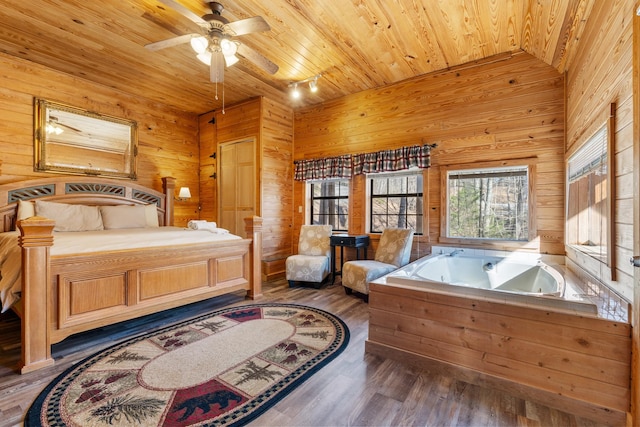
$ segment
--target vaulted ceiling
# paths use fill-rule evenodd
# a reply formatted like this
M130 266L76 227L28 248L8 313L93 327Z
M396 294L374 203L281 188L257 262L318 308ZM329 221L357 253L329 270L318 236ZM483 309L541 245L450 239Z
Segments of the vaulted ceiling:
M196 113L209 111L227 105L260 95L297 107L310 105L497 55L525 51L564 73L595 0L220 0L224 7L222 15L231 22L261 15L271 27L269 31L238 36L238 40L278 65L279 69L273 76L245 59L225 69L224 84L211 84L207 66L196 59L188 43L156 51L146 50L145 45L172 37L197 32L196 24L159 0L3 0L0 4L0 51L85 79ZM318 92L312 94L305 90L299 101L290 98L290 84L319 74ZM199 16L212 12L204 0L173 0Z

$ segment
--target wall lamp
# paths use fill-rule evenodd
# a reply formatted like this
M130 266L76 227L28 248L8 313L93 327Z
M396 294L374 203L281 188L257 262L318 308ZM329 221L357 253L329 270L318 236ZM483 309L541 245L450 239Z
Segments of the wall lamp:
M191 198L191 196L190 189L187 187L181 187L179 191L178 197L177 200L180 201L186 201Z
M318 80L321 76L321 73L314 76L297 82L293 82L288 85L289 88L292 88L291 94L292 98L297 99L301 98L301 92L298 86L308 82L310 92L314 93L318 91Z

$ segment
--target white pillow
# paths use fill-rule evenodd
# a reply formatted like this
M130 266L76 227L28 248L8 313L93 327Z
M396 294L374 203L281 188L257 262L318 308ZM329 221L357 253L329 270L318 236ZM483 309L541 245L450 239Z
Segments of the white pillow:
M17 216L17 220L21 220L29 218L35 215L35 206L32 201L28 201L18 200Z
M144 205L118 205L114 206L100 206L100 211L105 230L106 229L143 228L147 226L146 209Z
M100 212L97 206L78 205L35 200L35 211L36 215L50 219L55 220L54 231L86 231L103 230L104 228Z
M155 204L147 204L146 206L145 204L146 227L159 227L159 221L158 216L157 205Z

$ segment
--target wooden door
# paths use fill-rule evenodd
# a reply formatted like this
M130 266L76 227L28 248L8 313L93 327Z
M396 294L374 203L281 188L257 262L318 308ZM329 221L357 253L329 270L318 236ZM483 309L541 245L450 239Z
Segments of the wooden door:
M255 215L255 189L256 185L255 174L255 143L253 139L221 143L218 150L219 170L219 204L220 208L219 227L227 229L234 234L244 236L244 218Z

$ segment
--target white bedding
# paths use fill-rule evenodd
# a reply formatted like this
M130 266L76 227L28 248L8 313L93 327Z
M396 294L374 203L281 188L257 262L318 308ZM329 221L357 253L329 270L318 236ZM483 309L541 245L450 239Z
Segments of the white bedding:
M89 253L99 251L107 251L164 246L171 246L202 243L210 243L241 239L239 236L223 232L218 233L214 230L195 230L187 228L171 227L119 229L93 231L69 232L53 232L54 243L50 251L51 256ZM7 310L20 298L21 282L21 251L18 245L19 231L0 233L0 302L2 306L1 313Z

